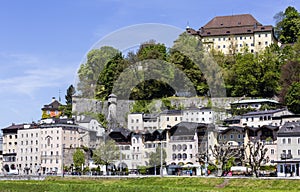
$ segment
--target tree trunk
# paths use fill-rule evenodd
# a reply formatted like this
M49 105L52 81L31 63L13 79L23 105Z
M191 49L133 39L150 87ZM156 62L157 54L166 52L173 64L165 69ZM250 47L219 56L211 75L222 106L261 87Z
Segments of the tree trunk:
M217 166L218 171L217 172L217 176L220 177L222 176L223 172L222 168L223 166L219 164Z

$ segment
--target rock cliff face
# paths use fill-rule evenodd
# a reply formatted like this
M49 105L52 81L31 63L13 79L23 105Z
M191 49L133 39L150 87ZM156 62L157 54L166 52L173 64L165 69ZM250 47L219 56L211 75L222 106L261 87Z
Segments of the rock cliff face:
M80 114L86 112L102 113L103 114L107 117L108 117L108 101L101 101L93 99L89 99L76 97L73 97L73 106L72 110L73 114ZM134 102L134 100L117 100L116 110L116 114L117 122L122 126L126 128L127 128L127 116L130 112L131 107ZM170 98L171 104L177 106L181 106L185 107L196 106L200 107L203 106L207 106L208 102L209 102L209 98L201 97L195 97L191 98ZM227 97L225 98L212 98L211 100L212 106L220 108L224 108L228 109L230 107L230 103L239 99L240 98Z

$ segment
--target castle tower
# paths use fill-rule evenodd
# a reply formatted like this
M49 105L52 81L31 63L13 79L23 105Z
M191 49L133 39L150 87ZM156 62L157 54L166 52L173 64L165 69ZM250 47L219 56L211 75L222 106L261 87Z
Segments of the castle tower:
M117 124L117 108L116 110L117 106L117 96L113 94L110 94L108 97L108 114L107 118L108 124L108 131L109 133L112 129L116 128Z

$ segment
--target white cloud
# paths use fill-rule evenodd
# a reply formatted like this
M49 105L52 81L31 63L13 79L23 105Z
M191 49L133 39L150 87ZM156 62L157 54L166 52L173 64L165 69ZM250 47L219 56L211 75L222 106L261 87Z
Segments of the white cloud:
M63 65L61 61L57 62L48 61L48 59L43 59L39 57L33 55L21 54L16 54L0 53L1 62L5 61L5 65L0 63L0 69L2 74L3 74L0 78L0 94L8 94L14 93L21 94L25 94L31 97L33 97L35 93L38 89L46 89L50 87L58 87L72 81L76 69L74 69L64 63Z

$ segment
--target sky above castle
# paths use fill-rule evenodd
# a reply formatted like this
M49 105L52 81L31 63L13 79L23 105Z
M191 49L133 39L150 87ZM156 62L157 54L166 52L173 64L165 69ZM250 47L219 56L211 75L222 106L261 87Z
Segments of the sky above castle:
M0 94L0 128L8 127L12 123L22 123L36 121L41 118L41 107L45 104L49 104L52 97L59 98L59 90L63 103L66 90L70 84L75 84L76 72L86 54L96 42L115 31L138 24L154 23L173 26L184 31L187 24L191 27L197 29L205 24L215 16L238 14L252 14L260 23L267 25L275 23L273 16L289 6L293 6L300 12L300 2L296 0L254 0L248 1L244 0L229 0L223 1L217 0L205 1L189 0L181 1L167 0L163 1L159 0L148 1L144 0L55 0L48 1L30 0L25 1L19 0L2 0L0 8Z

